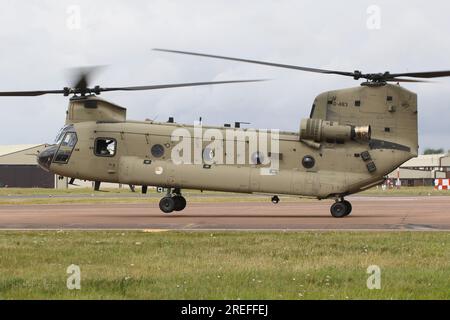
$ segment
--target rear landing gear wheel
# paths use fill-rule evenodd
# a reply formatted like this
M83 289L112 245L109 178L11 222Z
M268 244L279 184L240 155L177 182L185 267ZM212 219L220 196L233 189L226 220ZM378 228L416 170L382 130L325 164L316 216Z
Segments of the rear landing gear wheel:
M331 215L336 218L341 218L346 216L348 211L349 211L347 205L342 201L338 201L333 204L330 209Z
M175 201L173 197L166 196L161 199L159 205L160 209L165 213L170 213L174 211L176 206Z
M177 211L182 211L186 206L186 200L183 196L179 195L176 195L175 197L174 195L172 199L175 201L175 205L174 210Z
M345 215L346 216L350 215L350 214L352 211L352 206L350 202L346 200L342 201L342 203L344 203L346 205L347 209L347 211Z

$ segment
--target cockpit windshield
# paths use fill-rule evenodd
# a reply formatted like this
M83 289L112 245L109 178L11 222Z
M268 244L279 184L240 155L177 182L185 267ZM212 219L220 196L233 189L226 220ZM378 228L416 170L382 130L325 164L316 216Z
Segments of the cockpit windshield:
M73 125L67 125L60 129L55 139L54 144L59 145L64 137L66 132L70 130L73 130Z
M74 130L73 126L65 126L58 135L55 142L58 147L56 154L52 162L64 164L68 162L75 146L78 140L76 132Z

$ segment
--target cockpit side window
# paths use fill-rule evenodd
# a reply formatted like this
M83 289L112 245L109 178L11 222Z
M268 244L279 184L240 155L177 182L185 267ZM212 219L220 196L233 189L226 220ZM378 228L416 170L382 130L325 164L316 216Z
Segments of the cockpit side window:
M95 141L94 152L96 156L105 157L114 157L116 153L117 146L117 142L115 139L111 138L97 138Z
M74 132L66 132L62 139L61 140L58 150L54 159L54 162L59 163L68 163L70 157L77 142L77 134Z

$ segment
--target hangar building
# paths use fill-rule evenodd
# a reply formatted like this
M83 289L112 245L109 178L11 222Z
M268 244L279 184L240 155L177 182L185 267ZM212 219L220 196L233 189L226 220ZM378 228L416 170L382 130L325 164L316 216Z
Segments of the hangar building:
M0 146L0 187L28 187L55 188L56 184L55 175L42 170L36 163L36 154L46 146L42 144L38 145L34 144L35 145L12 145Z
M402 186L434 186L434 180L442 178L450 178L450 154L437 154L435 155L420 155L416 158L411 159L400 166L400 169L393 172L388 175L388 178L392 180L400 179Z
M45 171L38 166L36 160L36 154L45 148L45 144L26 144L22 145L0 145L0 188L8 187L11 188L62 188L93 187L93 182L77 180L74 186L68 184L68 179ZM113 188L122 187L122 185L109 183L103 183L102 188Z

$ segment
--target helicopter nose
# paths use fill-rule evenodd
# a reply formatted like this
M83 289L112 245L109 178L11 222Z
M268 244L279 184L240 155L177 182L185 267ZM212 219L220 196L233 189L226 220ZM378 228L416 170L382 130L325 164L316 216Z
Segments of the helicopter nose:
M38 154L37 159L39 166L46 171L49 171L51 163L55 154L57 149L57 145L53 145L46 148Z

